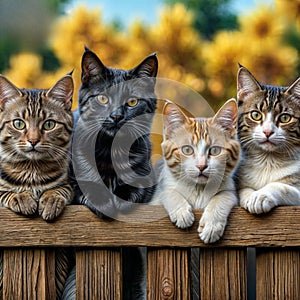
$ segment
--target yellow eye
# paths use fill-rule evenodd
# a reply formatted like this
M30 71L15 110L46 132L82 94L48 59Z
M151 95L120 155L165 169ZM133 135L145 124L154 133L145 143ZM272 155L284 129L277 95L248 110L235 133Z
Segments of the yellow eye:
M185 145L181 147L181 151L184 155L189 156L194 154L194 150L192 146L188 145Z
M103 104L107 104L109 101L108 97L104 95L99 95L98 94L97 99L99 102L99 103Z
M256 111L252 111L251 114L251 118L255 121L260 121L262 118L262 114L260 112Z
M139 101L139 99L135 98L130 98L127 102L128 106L133 107L137 105Z
M214 156L216 156L220 154L222 150L223 149L219 146L212 146L209 150L209 155Z
M279 121L282 123L288 123L291 119L291 115L287 114L288 113L284 113L279 116Z
M55 127L56 123L55 121L51 120L47 120L43 125L43 129L49 131L47 130L51 130Z
M13 123L14 127L18 130L23 130L26 126L25 122L24 121L20 119L17 119L13 121Z

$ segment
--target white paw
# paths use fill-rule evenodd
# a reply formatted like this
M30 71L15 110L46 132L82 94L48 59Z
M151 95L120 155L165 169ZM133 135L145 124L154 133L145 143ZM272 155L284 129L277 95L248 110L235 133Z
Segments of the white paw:
M194 222L194 215L192 211L192 207L189 205L187 205L182 207L170 213L170 219L177 227L182 228L187 228L191 226Z
M266 213L276 206L277 206L276 202L271 196L271 195L265 192L259 191L255 191L247 198L249 199L245 199L243 207L251 213L256 214Z
M203 214L202 218L200 220L198 230L199 236L202 241L206 244L209 243L213 243L219 240L223 235L225 228L226 224L226 220L225 222L213 222L215 221L209 219Z

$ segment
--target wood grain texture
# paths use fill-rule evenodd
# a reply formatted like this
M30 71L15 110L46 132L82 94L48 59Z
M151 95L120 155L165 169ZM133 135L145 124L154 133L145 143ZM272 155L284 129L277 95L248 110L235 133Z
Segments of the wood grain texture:
M257 258L256 265L257 272L256 275L256 292L259 299L268 299L272 300L289 299L299 299L300 295L300 254L299 250L294 249L257 249L256 258Z
M5 249L3 256L3 264L4 268L3 273L3 299L41 300L56 300L55 279L55 254L53 250L41 249Z
M40 218L30 218L18 215L5 208L0 208L0 247L32 247L36 246L53 247L66 247L70 246L83 247L87 246L94 247L148 246L155 247L210 247L210 245L204 245L198 237L197 228L202 211L195 211L196 222L191 228L184 230L176 228L164 214L163 207L146 206L139 216L143 221L136 221L133 216L128 216L128 222L114 220L110 221L102 220L83 206L69 206L57 220L51 223L46 222ZM275 247L295 247L300 246L300 207L278 207L268 214L260 215L251 215L240 207L235 207L231 214L224 235L221 240L212 245L216 247L223 247L227 246L236 247L256 246Z
M215 249L200 249L200 279L199 277L200 285L200 295L199 299L212 300L218 299L239 300L247 299L246 267L246 250L232 249L225 249L217 248Z
M188 250L184 249L153 249L148 249L147 278L147 299L152 300L159 300L163 299L170 300L190 300L190 282L189 273Z
M101 249L90 250L87 249L83 250L76 251L76 299L91 299L114 300L119 300L122 298L121 254L119 249Z

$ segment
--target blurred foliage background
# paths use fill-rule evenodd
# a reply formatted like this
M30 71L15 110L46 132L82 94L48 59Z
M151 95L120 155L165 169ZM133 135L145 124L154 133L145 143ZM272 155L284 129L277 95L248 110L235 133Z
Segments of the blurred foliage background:
M159 62L159 72L158 76L178 81L187 85L201 94L215 110L228 99L236 96L236 75L239 63L247 67L262 83L285 85L289 84L298 77L300 68L299 56L300 46L300 0L274 0L274 5L260 6L242 15L234 15L230 8L230 0L165 0L165 7L161 9L157 24L147 25L135 19L127 28L123 28L118 22L104 23L101 10L90 10L83 6L79 6L68 15L62 10L63 4L69 0L16 0L2 2L0 13L0 71L19 87L36 88L48 88L62 76L74 69L75 88L76 92L80 85L80 63L85 45L98 54L105 65L127 69L136 66L145 56L157 51ZM74 98L74 109L77 104L77 92Z

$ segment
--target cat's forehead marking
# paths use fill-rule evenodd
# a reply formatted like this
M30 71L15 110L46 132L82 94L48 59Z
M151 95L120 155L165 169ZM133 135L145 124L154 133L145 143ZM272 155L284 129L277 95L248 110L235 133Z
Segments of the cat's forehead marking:
M264 96L263 101L260 103L259 108L262 111L270 111L273 109L278 109L280 110L282 105L281 104L281 96L282 92L287 88L283 87L266 85L262 85L262 89L263 89L265 93Z
M23 89L24 96L26 100L27 103L26 108L28 116L37 117L41 116L43 115L42 108L42 103L44 95L44 90L27 90L26 93Z

